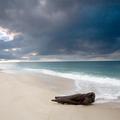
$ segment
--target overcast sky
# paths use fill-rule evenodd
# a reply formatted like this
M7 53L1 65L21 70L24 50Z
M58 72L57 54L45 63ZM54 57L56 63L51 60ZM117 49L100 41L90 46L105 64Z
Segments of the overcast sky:
M9 60L13 59L30 60L120 60L120 0L0 0L0 60Z

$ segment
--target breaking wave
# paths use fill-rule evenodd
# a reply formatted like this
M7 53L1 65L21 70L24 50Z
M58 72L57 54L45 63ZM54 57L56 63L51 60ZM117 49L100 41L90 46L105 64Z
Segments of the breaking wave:
M55 76L71 79L75 81L76 90L74 91L81 92L87 92L92 91L96 93L96 101L102 102L113 101L111 100L116 101L114 100L119 101L120 95L120 80L115 78L106 77L102 76L89 75L89 74L73 72L67 73L58 72L46 69L26 69L29 71L39 72L45 74Z

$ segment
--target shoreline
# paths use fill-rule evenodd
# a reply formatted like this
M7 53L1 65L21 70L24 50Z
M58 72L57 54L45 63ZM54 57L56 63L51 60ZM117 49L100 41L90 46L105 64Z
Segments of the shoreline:
M15 77L19 76L19 75L32 77L34 79L35 77L37 84L38 82L38 86L39 85L43 84L41 85L45 87L43 88L49 89L51 91L56 91L57 94L62 95L69 95L79 93L95 92L96 93L95 91L81 91L79 92L79 91L76 85L76 80L60 76L52 75L44 73L37 72L27 71L15 71L17 70L13 71L10 70L6 71L7 70L3 71L5 70L2 71L1 69L0 73L12 75L17 76ZM118 104L120 103L120 102L119 98L118 100L110 99L112 100L106 99L101 99L100 97L100 99L96 97L96 103L99 104L112 104L110 103L115 104L113 103ZM24 80L24 77L23 78Z
M76 105L78 106L72 105L63 105L56 103L51 102L51 100L54 96L58 95L63 94L66 90L61 91L60 88L66 88L68 92L71 88L72 83L66 85L70 87L66 87L65 83L64 85L63 83L67 80L65 79L58 83L55 82L56 79L61 80L61 78L57 78L52 76L48 76L41 74L41 75L21 73L17 74L11 73L6 73L0 72L0 97L1 95L0 104L0 119L3 120L22 120L20 119L27 120L41 120L70 120L97 120L114 120L119 120L120 116L120 108L115 106L120 104L115 105L114 102L112 105L111 103L107 104L106 103L102 104L95 104L88 106ZM49 87L49 83L48 79L52 79L56 85L57 87L57 85L60 87L59 90L55 90L55 88L52 88L51 85Z

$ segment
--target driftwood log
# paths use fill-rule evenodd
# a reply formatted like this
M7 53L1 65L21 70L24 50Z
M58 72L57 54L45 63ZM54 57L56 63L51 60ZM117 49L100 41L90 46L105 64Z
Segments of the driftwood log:
M77 94L66 96L60 96L54 97L56 98L51 101L56 102L63 104L67 104L78 105L88 105L92 104L95 100L95 93L91 92L90 92L86 94Z

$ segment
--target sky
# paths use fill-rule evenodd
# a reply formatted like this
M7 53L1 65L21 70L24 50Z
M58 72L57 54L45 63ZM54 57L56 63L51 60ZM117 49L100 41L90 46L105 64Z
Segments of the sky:
M0 60L42 60L44 61L49 60L53 61L70 60L120 60L120 0L60 0L0 0Z

